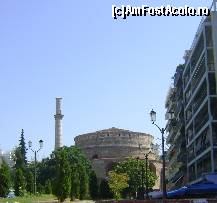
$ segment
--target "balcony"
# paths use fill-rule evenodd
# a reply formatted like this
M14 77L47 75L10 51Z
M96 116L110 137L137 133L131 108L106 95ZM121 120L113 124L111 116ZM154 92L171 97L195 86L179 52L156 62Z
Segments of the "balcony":
M166 154L168 159L170 160L174 155L175 153L175 145L173 144L174 145L170 145L169 149L167 150L167 154Z
M175 88L174 87L170 87L169 91L168 91L165 104L165 108L167 108L169 110L171 107L173 102L174 102Z
M205 59L203 58L201 62L196 69L192 78L192 92L194 92L194 91L198 85L201 80L201 79L203 76L206 70L205 65Z
M210 48L208 49L207 50L207 62L208 70L211 71L215 71L214 58L213 50L214 49Z
M194 97L193 102L193 106L192 104L193 110L193 112L196 112L203 102L206 97L207 93L207 91L206 82L204 82L200 89L199 88L197 95Z
M202 127L206 124L209 119L208 108L208 103L206 102L202 109L200 111L197 115L195 119L194 127L195 131L195 134L197 134Z
M211 172L212 169L211 164L211 155L209 151L207 154L206 154L201 158L197 161L197 178L202 177L200 176L204 173Z
M170 181L172 180L179 171L180 168L182 164L181 163L177 163L174 167L169 168L167 179Z
M182 74L184 69L184 65L180 65L178 66L177 67L176 72L174 76L174 86L178 86L177 85L180 80L181 78L182 80Z
M168 164L168 167L170 167L175 163L177 162L178 152L174 152L173 156L171 156Z
M176 133L174 129L172 129L169 133L169 134L166 139L167 144L171 143L172 139L173 137L174 139L175 133Z
M186 69L187 69L183 77L184 86L184 90L188 85L190 80L190 65L188 65Z
M209 47L213 47L212 33L212 29L211 26L206 26L205 28L206 42L206 46Z
M194 50L194 53L192 55L191 61L192 71L190 72L193 72L196 67L196 65L204 49L204 42L203 33L201 33L200 37L196 46Z
M209 146L210 148L210 142L209 131L207 127L196 140L196 142L195 151L197 156L207 149Z

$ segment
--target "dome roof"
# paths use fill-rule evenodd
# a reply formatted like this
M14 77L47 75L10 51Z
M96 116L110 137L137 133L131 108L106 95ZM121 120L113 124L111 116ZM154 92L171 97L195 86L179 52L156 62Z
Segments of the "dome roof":
M82 134L78 136L86 135L90 135L90 136L94 134L100 134L109 133L114 134L112 133L116 134L120 133L129 134L133 134L131 135L135 134L139 134L141 135L153 137L152 135L146 133L140 132L136 132L125 129L115 128L117 127L111 127L111 128L100 130L94 132Z

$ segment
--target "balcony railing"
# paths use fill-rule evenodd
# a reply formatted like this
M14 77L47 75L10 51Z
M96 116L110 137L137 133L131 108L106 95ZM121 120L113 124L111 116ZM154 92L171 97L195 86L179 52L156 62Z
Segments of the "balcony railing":
M196 121L195 122L195 134L197 134L202 127L206 124L209 119L209 116L207 111L203 117L197 116L198 117Z
M171 142L172 138L174 138L174 137L176 133L175 129L174 128L170 130L172 131L170 131L168 136L167 137L166 142L169 143Z
M206 91L208 90L204 89L203 90L199 92L199 97L195 97L193 105L193 112L196 112L203 102L206 97L206 93L208 93Z
M210 143L208 142L206 143L200 147L197 148L196 146L195 152L196 150L196 155L199 155L200 154L207 149L210 145Z
M201 79L203 76L205 72L205 67L204 66L200 69L199 67L196 71L194 77L192 81L192 92L195 90L201 80Z
M197 171L197 176L198 178L203 174L201 173L211 172L211 160L203 160L202 163L198 164Z

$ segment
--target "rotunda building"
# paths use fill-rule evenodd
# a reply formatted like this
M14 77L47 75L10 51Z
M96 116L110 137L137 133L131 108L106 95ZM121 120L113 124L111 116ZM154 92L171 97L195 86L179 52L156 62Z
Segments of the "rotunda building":
M75 145L79 147L85 154L90 161L94 170L95 170L98 179L105 179L107 176L109 170L110 170L119 162L130 157L136 157L134 158L144 159L145 154L149 153L148 160L150 169L155 172L158 178L155 185L154 189L160 189L160 176L161 172L162 164L159 158L157 146L153 144L155 138L149 134L139 132L135 132L123 129L113 127L108 129L80 135L75 138Z

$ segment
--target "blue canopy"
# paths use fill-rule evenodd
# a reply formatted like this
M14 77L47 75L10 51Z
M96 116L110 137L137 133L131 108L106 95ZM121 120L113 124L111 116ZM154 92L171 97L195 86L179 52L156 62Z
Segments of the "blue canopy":
M217 184L211 183L200 183L198 184L194 184L187 186L185 186L179 189L167 192L167 197L169 198L182 197L184 196L199 195L216 194L217 196Z

